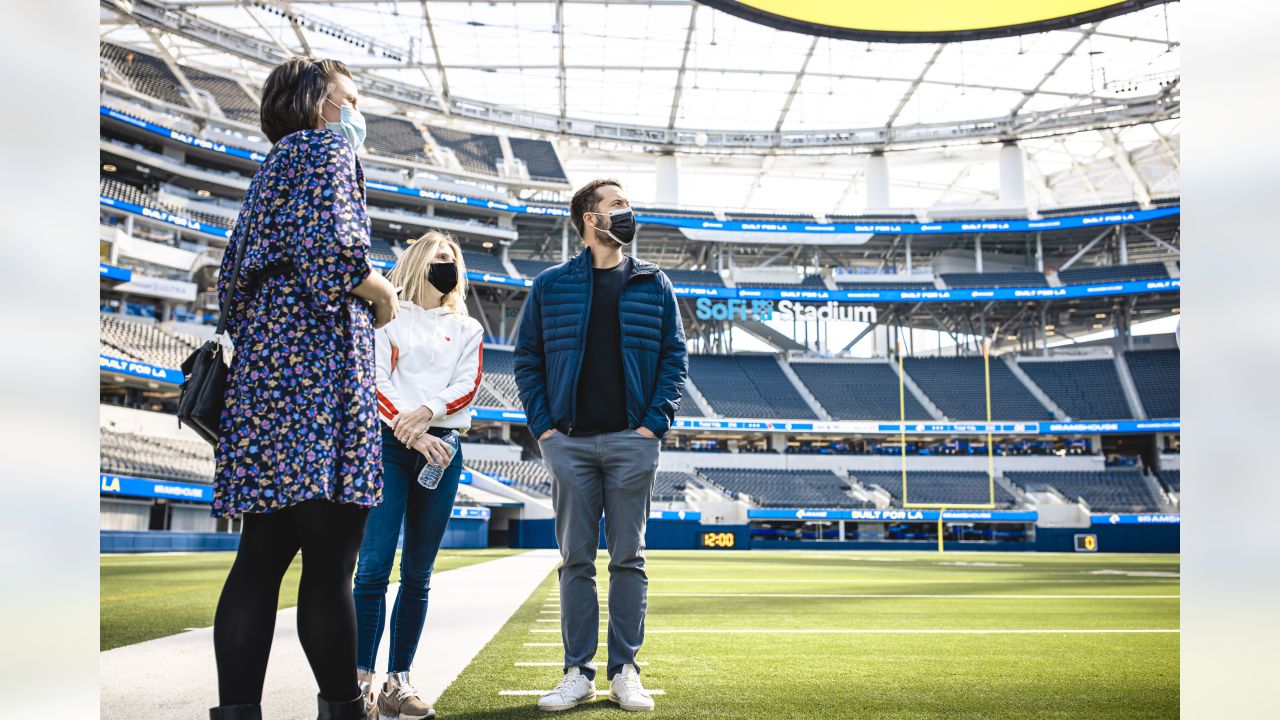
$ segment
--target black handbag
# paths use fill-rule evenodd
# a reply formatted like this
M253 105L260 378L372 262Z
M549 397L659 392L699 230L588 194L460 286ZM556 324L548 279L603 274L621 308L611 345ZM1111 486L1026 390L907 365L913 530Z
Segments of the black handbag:
M220 317L213 339L206 342L189 356L180 366L184 377L178 403L177 415L180 426L184 424L192 428L204 439L216 447L218 442L221 415L225 407L225 390L229 370L222 353L222 340L225 330L229 309L224 303L220 308ZM227 294L228 301L234 297L238 285L244 241L243 237L235 251Z

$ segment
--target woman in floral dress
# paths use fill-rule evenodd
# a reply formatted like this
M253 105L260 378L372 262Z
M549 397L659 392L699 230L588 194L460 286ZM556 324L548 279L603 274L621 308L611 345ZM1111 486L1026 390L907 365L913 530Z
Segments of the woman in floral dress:
M368 265L369 230L362 170L355 154L365 134L357 90L346 67L338 61L297 58L275 67L264 85L261 110L262 128L274 146L253 178L222 264L218 287L234 349L217 447L213 515L243 517L238 553L219 600L214 629L220 706L210 710L212 720L258 719L265 672L273 634L281 578L299 550L305 561L298 593L298 635L319 686L320 719L366 718L356 672L356 631L351 591L352 574L368 511L381 497L381 446L375 389L374 331L395 317L397 296L390 283ZM230 288L230 265L237 250L242 249L240 281Z

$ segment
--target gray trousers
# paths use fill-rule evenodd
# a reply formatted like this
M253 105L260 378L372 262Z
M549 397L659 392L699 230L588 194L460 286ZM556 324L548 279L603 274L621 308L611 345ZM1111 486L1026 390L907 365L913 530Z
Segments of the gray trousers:
M660 441L629 430L584 437L570 437L558 432L538 444L553 477L552 496L556 522L556 535L562 561L559 571L562 640L565 652L564 668L576 667L594 681L595 671L592 661L598 648L599 616L595 562L599 538L599 523L603 512L605 520L605 536L610 562L607 677L612 679L626 663L634 664L643 641L648 582L645 569L644 540L652 487L657 470Z

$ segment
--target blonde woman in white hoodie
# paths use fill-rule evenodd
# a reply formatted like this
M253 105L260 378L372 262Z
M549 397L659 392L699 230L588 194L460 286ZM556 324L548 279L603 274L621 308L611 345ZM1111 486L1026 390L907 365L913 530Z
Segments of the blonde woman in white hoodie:
M377 653L387 615L385 596L402 525L405 533L400 568L400 586L390 619L391 632L388 676L376 701L378 713L383 718L418 720L434 717L434 710L410 684L408 675L425 621L430 576L453 506L463 462L460 448L449 460L450 447L441 438L453 430L463 433L470 427L470 406L479 385L482 371L483 327L466 313L466 269L458 243L449 235L432 230L417 240L399 259L389 279L401 292L397 317L375 335L377 397L383 428L383 495L369 515L355 573L354 596L358 632L358 665L362 690L370 704ZM416 480L426 465L448 466L435 489L427 489Z

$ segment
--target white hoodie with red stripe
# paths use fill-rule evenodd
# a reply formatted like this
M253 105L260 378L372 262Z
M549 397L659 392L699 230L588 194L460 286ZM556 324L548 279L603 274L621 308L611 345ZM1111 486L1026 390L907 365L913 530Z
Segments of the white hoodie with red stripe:
M471 419L468 407L474 399L481 380L483 348L483 328L477 320L442 307L428 310L402 299L396 318L375 334L377 398L381 420L389 425L399 412L424 406L432 410L431 427L453 428L463 432L470 427Z

